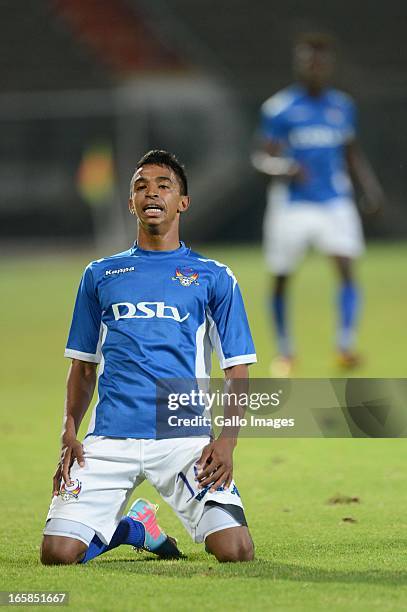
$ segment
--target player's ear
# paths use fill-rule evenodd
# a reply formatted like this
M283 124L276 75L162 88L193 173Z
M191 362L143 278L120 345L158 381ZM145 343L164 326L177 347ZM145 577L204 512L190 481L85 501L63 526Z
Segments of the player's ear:
M190 197L188 196L182 196L180 199L177 210L177 212L182 213L186 211L189 208L190 204Z
M135 209L132 198L130 197L128 201L128 205L129 211L132 215L135 215Z

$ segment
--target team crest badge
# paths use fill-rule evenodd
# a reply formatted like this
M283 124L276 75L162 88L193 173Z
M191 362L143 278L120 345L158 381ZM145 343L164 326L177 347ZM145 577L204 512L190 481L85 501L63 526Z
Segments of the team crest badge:
M176 281L178 280L182 286L187 287L191 286L192 284L199 285L197 281L199 274L195 272L190 268L180 268L182 269L177 268L175 272L175 276L172 277L172 280Z
M65 483L63 483L61 487L60 494L64 501L68 501L71 499L77 499L81 490L81 482L76 478L70 486Z

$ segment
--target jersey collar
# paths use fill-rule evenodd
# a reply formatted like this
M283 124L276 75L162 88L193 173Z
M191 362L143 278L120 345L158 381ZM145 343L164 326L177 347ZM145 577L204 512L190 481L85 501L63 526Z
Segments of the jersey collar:
M153 257L166 256L164 257L173 256L185 255L189 253L190 249L186 247L185 243L182 241L180 241L180 245L176 250L162 251L147 250L141 249L138 245L136 240L131 250L131 255Z
M294 83L294 89L298 95L299 95L313 101L325 101L330 91L330 87L326 87L322 89L319 95L315 97L310 95L305 86L300 82Z

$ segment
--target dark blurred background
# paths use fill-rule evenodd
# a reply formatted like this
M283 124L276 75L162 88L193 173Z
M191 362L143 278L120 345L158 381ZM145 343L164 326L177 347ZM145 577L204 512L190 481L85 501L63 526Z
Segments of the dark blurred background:
M356 2L333 0L288 0L282 2L235 0L1 0L0 69L0 240L5 244L23 239L31 243L90 241L94 237L118 249L132 240L134 229L128 228L126 213L129 180L136 160L149 148L169 148L186 164L194 203L184 222L184 237L196 241L259 241L261 234L265 181L250 168L249 156L261 102L291 81L291 45L300 31L325 30L338 37L339 53L336 85L352 94L359 106L360 139L387 192L388 204L384 218L370 220L365 228L369 237L396 239L407 237L406 172L407 144L407 35L407 3L403 0L363 0Z

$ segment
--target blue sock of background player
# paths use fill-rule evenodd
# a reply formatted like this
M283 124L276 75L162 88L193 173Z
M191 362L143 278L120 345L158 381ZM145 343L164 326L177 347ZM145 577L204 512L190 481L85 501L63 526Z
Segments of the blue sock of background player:
M352 350L354 342L355 328L357 321L360 304L360 297L357 285L351 280L343 280L339 288L338 299L339 320L338 323L338 349L343 352L348 352ZM292 357L292 345L287 323L287 306L285 293L275 292L271 299L271 309L277 336L278 351L280 355L287 357Z
M353 281L348 280L346 281L342 281L339 291L338 298L339 318L338 327L338 347L340 351L347 352L353 348L355 329L360 302L359 290Z
M274 293L271 299L271 310L277 337L278 352L281 356L288 357L292 357L292 351L291 340L288 332L287 319L287 312L286 297L281 293Z
M90 543L87 551L80 563L85 563L98 556L123 544L131 545L137 548L143 547L145 539L145 528L140 522L136 522L129 517L125 516L121 520L109 544L104 544L96 534Z

